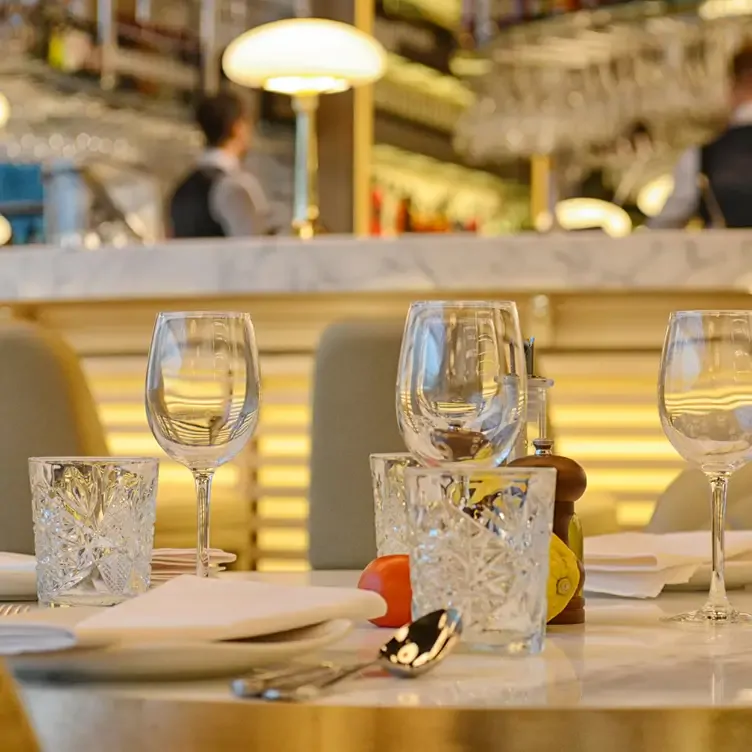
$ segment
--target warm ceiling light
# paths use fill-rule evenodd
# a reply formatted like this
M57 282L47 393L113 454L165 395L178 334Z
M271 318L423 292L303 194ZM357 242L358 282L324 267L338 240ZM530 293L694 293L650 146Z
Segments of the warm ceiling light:
M372 83L383 75L386 65L386 54L381 44L371 36L348 24L318 18L295 18L269 23L250 30L234 40L226 49L222 62L225 73L233 81L241 85L291 95L319 94L340 92L356 86Z
M2 94L0 94L0 128L4 127L7 123L9 119L10 115L10 104L7 98Z
M8 219L4 216L0 214L0 246L4 246L11 242L12 236L12 228Z
M748 15L752 13L752 2L749 0L707 0L699 6L697 13L703 20L714 20L722 18Z
M649 182L639 191L636 202L639 209L642 213L649 217L657 216L661 212L674 188L674 180L673 175L667 174L659 177Z
M632 222L625 210L618 206L609 202L597 199L585 198L574 198L561 201L556 205L555 214L558 225L565 230L601 229L607 234L613 237L624 237L630 234L632 229Z

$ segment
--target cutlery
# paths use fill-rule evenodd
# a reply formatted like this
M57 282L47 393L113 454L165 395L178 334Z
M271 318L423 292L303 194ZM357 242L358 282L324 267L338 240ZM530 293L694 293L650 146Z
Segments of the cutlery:
M360 673L377 665L392 675L404 678L414 678L433 669L451 653L459 639L462 631L462 622L459 613L451 609L432 612L399 629L389 641L382 647L374 660L338 667L331 664L321 664L279 672L274 676L255 676L237 679L231 683L231 689L236 696L243 698L261 698L271 701L300 701L314 699L324 690L346 678Z
M25 613L31 610L31 606L27 604L0 604L0 617L17 615Z

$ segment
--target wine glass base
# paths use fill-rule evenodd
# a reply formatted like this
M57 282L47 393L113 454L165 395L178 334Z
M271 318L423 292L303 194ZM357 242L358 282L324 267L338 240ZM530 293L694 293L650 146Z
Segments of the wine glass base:
M724 607L715 607L707 605L702 608L697 610L680 614L662 619L662 621L677 623L698 624L752 624L752 615L738 611L730 606Z

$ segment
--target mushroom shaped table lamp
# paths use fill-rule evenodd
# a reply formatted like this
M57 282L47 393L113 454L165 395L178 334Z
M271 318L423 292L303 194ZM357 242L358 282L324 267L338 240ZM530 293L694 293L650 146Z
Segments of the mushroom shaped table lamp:
M227 48L222 59L223 70L229 79L237 84L292 96L296 119L295 178L293 228L300 238L313 237L319 215L318 196L318 151L315 121L319 95L342 92L354 87L373 83L382 76L386 67L386 54L381 44L369 35L347 24L318 18L296 18L269 23L250 30L234 40Z

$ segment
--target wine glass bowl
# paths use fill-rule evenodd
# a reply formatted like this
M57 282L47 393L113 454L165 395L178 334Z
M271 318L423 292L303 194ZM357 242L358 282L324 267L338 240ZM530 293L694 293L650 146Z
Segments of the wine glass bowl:
M510 452L524 421L526 398L526 382L524 352L516 307L513 302L454 302L430 301L411 304L407 318L400 357L397 385L397 410L398 424L408 449L423 465L449 468L490 467L500 464Z
M209 518L211 482L215 470L236 456L252 436L258 421L260 390L257 350L252 322L248 314L228 312L181 312L159 314L154 330L148 361L146 381L146 412L149 425L156 440L168 456L190 469L194 474L198 500L197 575L208 576Z
M700 468L709 479L712 493L712 575L709 599L701 610L672 617L679 622L746 622L752 618L733 609L726 596L724 576L724 533L727 486L730 475L752 459L752 311L682 311L671 314L662 353L658 392L659 413L663 429L670 443L683 458Z

